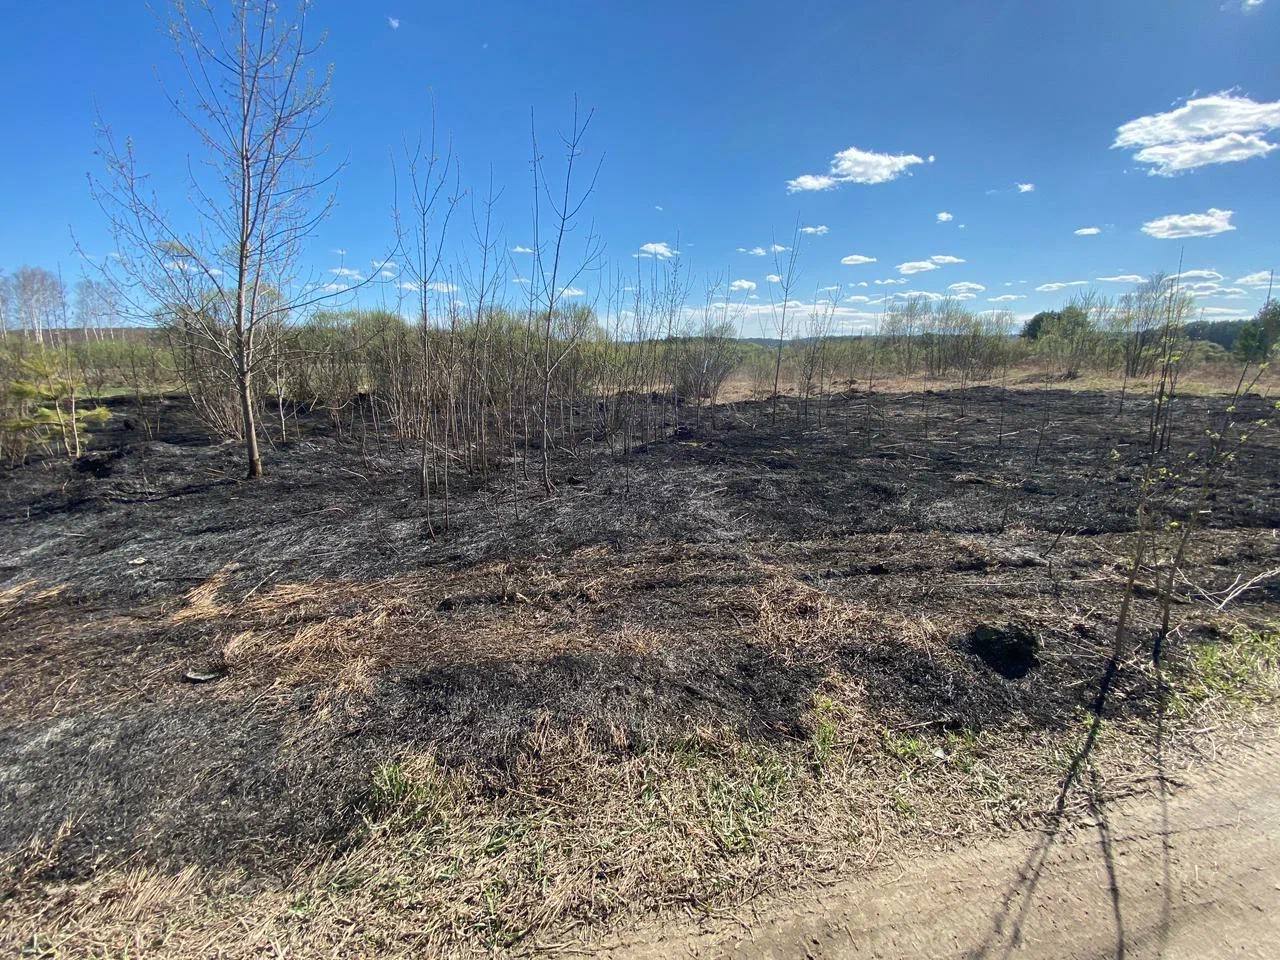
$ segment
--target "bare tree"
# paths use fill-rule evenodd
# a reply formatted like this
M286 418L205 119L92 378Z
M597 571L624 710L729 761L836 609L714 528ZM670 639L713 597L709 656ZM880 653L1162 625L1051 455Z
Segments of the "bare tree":
M593 116L592 110L582 119L575 99L573 121L569 134L561 136L566 160L562 183L554 195L545 172L543 158L539 151L536 130L531 119L533 190L534 275L531 286L531 319L536 304L542 351L542 398L540 415L542 439L541 479L547 495L554 494L554 487L550 475L550 412L552 381L555 371L576 345L576 325L567 324L566 336L557 336L556 322L565 297L581 295L572 285L588 270L597 267L604 248L594 230L588 230L579 255L571 258L568 242L586 202L593 192L602 161L596 165L589 181L580 189L574 186L575 167L583 152L582 143ZM544 213L549 225L545 242L542 232Z
M330 284L305 283L296 273L301 246L332 207L332 194L315 199L337 171L316 175L312 136L325 115L330 74L318 78L306 66L318 47L305 30L309 3L300 0L291 18L272 0L234 0L227 14L210 0L174 0L168 27L184 71L186 94L168 99L196 133L202 157L188 166L193 217L170 218L139 173L131 141L120 147L104 127L101 138L108 171L105 180L91 179L93 193L109 220L117 255L105 262L104 273L136 316L164 322L180 319L196 353L216 363L236 394L249 478L262 476L255 417L254 378L269 340L295 312L342 292Z
M774 331L778 339L775 357L771 422L776 422L779 396L781 368L786 337L789 330L790 309L793 305L792 294L796 280L800 240L798 220L789 247L782 246L775 241L771 245L773 256L776 280L769 284L770 296L770 313ZM775 285L781 296L781 303L774 294Z

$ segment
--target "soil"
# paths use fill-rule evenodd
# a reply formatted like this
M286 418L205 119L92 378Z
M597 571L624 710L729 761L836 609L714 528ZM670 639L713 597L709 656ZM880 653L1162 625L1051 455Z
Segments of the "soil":
M1110 805L1101 815L1059 832L1018 833L983 847L895 864L870 877L759 904L731 921L645 929L620 945L597 944L598 955L620 960L820 958L1018 958L1057 960L1115 957L1203 960L1273 957L1280 934L1280 796L1274 788L1280 773L1280 744L1273 731L1177 792L1160 791Z
M703 737L790 756L831 730L852 789L880 790L885 770L922 739L926 759L956 738L979 743L1009 793L965 794L966 812L944 809L951 782L939 763L910 777L911 804L939 806L893 827L905 838L977 836L1030 820L1051 806L1055 743L1078 730L1108 676L1107 719L1119 727L1151 717L1158 687L1148 654L1158 621L1151 567L1142 569L1125 657L1110 660L1118 602L1127 577L1150 410L1140 399L1099 391L982 388L908 394L847 393L803 417L795 404L743 403L670 424L670 436L623 459L587 446L557 460L557 495L547 498L534 480L455 476L447 524L439 495L429 507L418 498L414 449L299 412L264 451L266 479L244 481L238 446L210 437L182 400L167 400L158 435L145 436L125 404L80 463L36 462L0 474L0 841L0 904L30 929L49 890L68 889L68 916L99 877L120 869L235 871L272 885L310 859L340 857L366 843L372 781L391 759L427 754L472 781L474 803L534 803L533 810L576 808L580 785L551 759L547 738L570 740L607 774ZM1280 565L1280 441L1271 427L1246 443L1213 498L1177 586L1170 661L1277 620L1280 578L1264 580L1220 611L1221 592ZM591 924L678 903L725 904L779 882L807 882L805 858L847 863L833 838L830 855L768 853L747 866L722 842L725 876L631 878L637 892L601 899L610 879L587 874L583 897L529 928L554 941L558 923ZM1159 522L1188 520L1203 432L1225 416L1221 397L1181 398L1167 462L1176 466L1152 493ZM1272 402L1254 395L1237 404L1240 422L1266 416Z

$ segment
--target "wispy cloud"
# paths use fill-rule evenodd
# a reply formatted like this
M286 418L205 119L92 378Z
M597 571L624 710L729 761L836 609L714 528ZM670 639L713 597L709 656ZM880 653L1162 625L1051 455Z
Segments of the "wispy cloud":
M916 154L889 154L863 150L856 147L850 147L837 153L831 160L828 173L822 174L804 174L787 182L787 192L821 191L831 189L842 183L854 183L870 185L889 182L909 172L911 167L927 162ZM930 155L928 162L932 162L934 158Z
M911 261L898 264L896 267L900 274L909 275L936 270L940 267L930 260L923 260L921 261Z
M860 265L877 262L877 258L859 254L851 254L844 257L840 261L842 265Z
M399 18L387 15L386 20L388 25L393 31L400 29L401 22Z
M992 298L988 298L988 302L993 303L1004 303L1017 301L1026 298L1025 295L1005 294Z
M1068 281L1052 282L1039 285L1034 289L1038 292L1056 292L1069 287L1087 285L1088 281L1082 280L1076 281Z
M1269 154L1280 146L1265 139L1263 134L1280 127L1280 101L1260 102L1225 90L1208 96L1192 99L1172 111L1140 117L1118 127L1112 148L1132 149L1137 162L1148 166L1149 175L1171 176L1209 165L1241 161Z
M943 265L966 263L964 259L948 255L935 255L929 258L934 264Z
M516 254L531 254L535 252L532 248L521 245L517 245L511 248L511 253Z
M799 229L801 233L809 235L826 235L829 231L828 225L816 225L814 226L803 226Z
M1111 282L1135 284L1143 282L1145 278L1139 275L1133 274L1119 274L1121 275L1107 276L1095 278L1101 282Z
M1175 239L1215 235L1237 229L1231 222L1234 211L1211 208L1204 213L1196 213L1164 216L1147 222L1142 227L1142 232L1157 239Z
M947 290L956 294L975 294L986 291L986 287L980 284L973 282L959 282L948 285Z
M1076 229L1073 233L1078 236L1093 236L1098 235L1102 232L1100 227L1093 226L1089 226Z
M1019 194L1034 192L1036 188L1035 183L1024 183L1020 182L1015 184L1017 190Z
M1272 275L1270 271L1263 270L1254 272L1238 278L1234 282L1239 285L1253 287L1266 287L1272 284Z

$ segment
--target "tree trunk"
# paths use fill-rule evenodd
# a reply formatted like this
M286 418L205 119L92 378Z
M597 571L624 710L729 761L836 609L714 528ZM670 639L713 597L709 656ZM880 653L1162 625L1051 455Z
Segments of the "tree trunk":
M242 371L238 377L238 389L240 400L247 466L247 478L257 479L262 477L262 468L257 439L251 391L251 379L249 373Z

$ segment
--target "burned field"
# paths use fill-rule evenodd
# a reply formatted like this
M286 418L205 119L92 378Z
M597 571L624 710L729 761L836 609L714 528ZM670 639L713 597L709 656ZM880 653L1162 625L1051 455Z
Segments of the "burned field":
M447 531L415 495L414 451L315 430L266 456L267 479L242 482L238 448L206 439L176 400L157 440L144 440L119 416L79 465L37 464L6 471L0 541L0 907L6 943L65 954L130 950L240 956L281 944L297 955L549 948L657 910L715 910L756 894L921 849L963 843L1047 812L1098 705L1099 682L1113 668L1092 763L1109 790L1123 791L1194 756L1273 692L1280 578L1264 579L1223 607L1226 591L1280 565L1280 443L1272 426L1249 438L1221 479L1176 580L1163 677L1150 658L1161 612L1155 578L1198 497L1191 454L1223 413L1221 397L1180 398L1168 462L1188 464L1151 491L1156 546L1135 577L1132 622L1118 663L1110 655L1131 562L1150 411L1143 398L1040 388L843 396L808 412L756 402L720 409L621 460L602 450L560 463L556 496L477 483L454 497ZM1239 403L1241 421L1267 416L1272 401L1251 395Z

